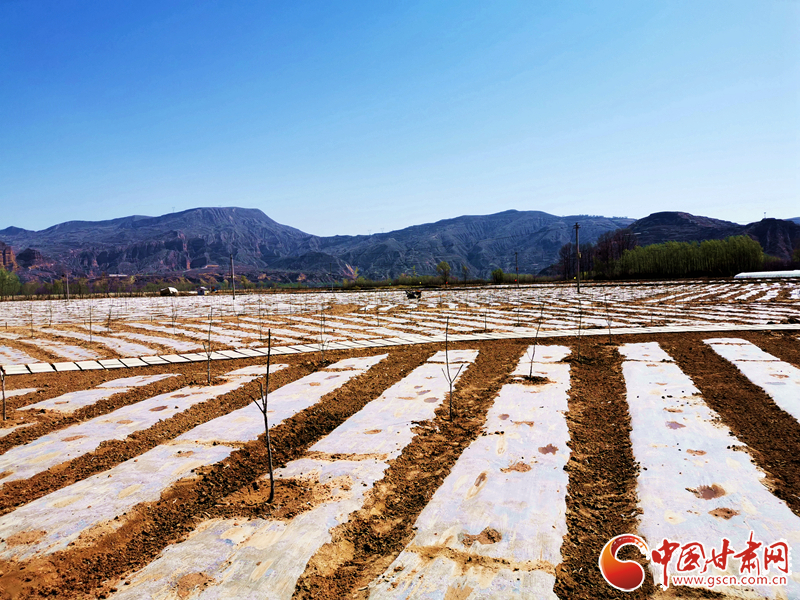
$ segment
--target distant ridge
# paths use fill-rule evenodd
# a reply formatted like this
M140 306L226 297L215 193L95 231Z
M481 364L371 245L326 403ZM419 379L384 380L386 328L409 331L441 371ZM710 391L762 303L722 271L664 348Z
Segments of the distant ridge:
M316 236L271 220L262 210L235 207L219 208L205 207L152 217L136 215L103 221L69 221L36 232L10 226L0 231L0 240L10 245L16 254L22 279L35 277L88 276L107 274L142 275L192 275L205 270L227 272L231 253L238 273L250 275L266 274L273 279L293 281L302 275L308 281L338 279L355 272L373 279L393 278L405 274L435 275L438 262L449 261L453 278L461 278L465 265L468 277L489 278L491 271L499 267L508 272L538 273L557 261L560 247L574 239L574 223L580 223L581 244L595 241L602 233L630 226L642 245L672 241L698 241L750 234L771 255L788 261L800 240L800 217L793 220L766 219L746 225L680 212L657 212L637 221L625 218L579 215L561 217L539 211L510 210L488 215L467 215L378 234L350 236Z
M782 260L790 260L794 249L800 244L800 224L787 220L767 218L747 225L741 225L731 222L679 212L658 212L636 221L630 228L639 236L640 246L671 241L700 241L710 239L722 239L734 235L748 235L760 243L766 253Z

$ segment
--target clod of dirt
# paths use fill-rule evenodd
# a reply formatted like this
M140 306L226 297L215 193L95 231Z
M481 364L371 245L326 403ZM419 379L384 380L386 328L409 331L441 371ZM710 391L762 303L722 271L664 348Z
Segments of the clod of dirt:
M501 469L501 472L506 473L514 471L519 472L527 472L531 470L530 465L522 462L518 462L506 468Z
M200 587L206 588L210 583L214 582L214 579L202 573L193 573L183 576L177 583L177 593L179 598L183 599L189 597L196 588Z
M733 509L727 508L718 508L708 512L710 515L727 520L739 514L739 512Z
M444 600L466 600L474 589L470 586L458 587L454 586L450 586L447 590Z
M159 406L151 409L149 410L152 412L158 412L164 410L168 408L167 406Z
M551 382L547 377L537 376L524 376L522 379L522 383L529 385L539 385Z
M682 424L674 421L668 421L666 424L667 427L671 429L678 429L683 428L686 426Z
M20 532L11 536L5 540L8 547L13 547L19 545L25 545L35 543L47 534L45 531L35 530L33 531L26 531Z
M697 489L687 488L686 489L694 494L699 498L708 500L720 497L726 495L726 490L717 484L713 484L710 486L700 485Z
M495 529L487 527L477 535L463 534L461 537L461 542L468 547L477 541L482 544L493 544L502 540L502 534Z
M539 452L543 454L555 454L558 449L557 447L551 444L546 445L548 446L540 447L538 448Z
M686 452L694 456L701 456L706 454L706 452L701 450L699 450L687 449Z

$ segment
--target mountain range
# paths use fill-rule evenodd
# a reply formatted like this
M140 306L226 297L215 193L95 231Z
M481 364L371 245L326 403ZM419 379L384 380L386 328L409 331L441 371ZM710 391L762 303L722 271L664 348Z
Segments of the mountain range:
M206 271L227 272L231 254L237 272L245 274L266 273L270 278L294 281L299 277L314 281L327 281L358 273L374 279L392 278L405 274L436 274L436 265L443 260L451 264L454 276L462 276L462 265L467 267L469 277L488 278L493 269L537 273L556 261L562 244L574 240L574 223L580 224L580 243L592 242L606 232L629 226L643 245L671 240L683 241L724 238L730 235L747 234L759 241L767 253L786 260L800 241L800 219L768 219L745 225L678 212L657 212L641 220L582 215L560 217L540 211L506 211L489 215L459 217L378 234L350 236L316 236L274 221L258 209L231 208L197 208L155 217L137 215L104 221L69 221L37 232L10 226L0 231L0 240L13 248L23 278L60 276L67 271L73 276L111 274L196 274Z

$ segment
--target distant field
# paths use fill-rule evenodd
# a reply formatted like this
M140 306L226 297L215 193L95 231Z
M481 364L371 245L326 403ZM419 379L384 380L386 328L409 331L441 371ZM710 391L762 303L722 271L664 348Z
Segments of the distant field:
M226 296L2 303L0 342L9 416L0 431L0 598L436 598L441 600L504 598L800 598L800 575L790 575L786 586L726 585L709 592L698 586L659 591L660 568L648 567L645 584L634 593L617 592L602 579L597 564L603 545L616 534L636 533L655 550L664 538L719 548L723 536L740 553L751 531L757 540L800 546L800 282L728 282L622 285L560 286L498 287L423 293L421 300L409 300L403 292L312 293ZM276 478L274 503L267 503L270 486L262 416L252 403L265 373L267 331L272 337L269 414ZM706 575L737 575L740 561L731 559L726 570L711 565Z

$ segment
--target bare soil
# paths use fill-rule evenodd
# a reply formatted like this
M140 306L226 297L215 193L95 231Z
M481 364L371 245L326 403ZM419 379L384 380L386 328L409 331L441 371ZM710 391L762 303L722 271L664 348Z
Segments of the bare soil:
M196 477L183 479L164 493L158 502L142 504L124 516L124 526L106 535L90 535L90 544L77 543L72 549L22 563L0 562L1 598L31 598L51 596L61 598L104 597L110 588L110 582L149 563L168 544L177 542L191 532L198 522L215 514L224 514L224 499L245 487L251 486L256 479L267 471L267 453L263 439L246 444L221 463L197 471ZM328 433L430 356L434 349L428 346L413 346L393 349L393 361L384 361L381 368L371 370L325 396L320 402L271 429L274 463L276 468L302 455L309 446ZM249 514L268 517L276 510L280 518L288 518L297 513L303 501L297 486L278 485L277 500L273 505L259 504L259 510ZM108 451L107 460L113 465L124 460L118 448ZM310 371L320 366L306 358L304 367ZM283 371L279 371L270 378L277 385ZM233 398L225 413L234 409L238 401ZM148 435L142 444L155 445ZM233 507L229 514L242 514ZM369 355L371 351L360 351L359 355ZM242 405L251 398L239 398ZM335 353L337 359L347 353Z
M800 424L703 342L708 337L742 337L795 366L800 366L800 341L795 333L728 332L614 336L612 343L604 336L545 340L572 347L568 421L572 456L568 463L567 532L562 549L563 561L555 570L557 595L562 599L643 598L720 598L720 594L691 588L657 591L648 572L646 583L634 593L615 592L602 578L596 564L601 548L616 534L638 531L636 480L639 467L631 453L630 424L618 345L628 342L658 341L696 385L711 408L716 410L767 476L770 488L800 516ZM274 503L266 504L269 488L260 478L267 472L267 455L263 439L243 445L225 460L173 485L157 502L140 505L121 518L123 525L115 530L93 530L68 550L25 562L0 562L0 598L103 598L133 572L152 561L167 545L183 540L201 521L215 517L289 519L327 499L328 488L295 480L276 480ZM480 434L489 406L532 340L501 340L451 344L451 348L479 348L481 352L456 385L453 399L455 418L450 422L446 402L432 422L416 426L416 437L390 466L368 497L364 506L333 532L333 540L314 556L298 582L294 597L306 599L366 598L366 585L383 572L414 536L414 522L464 450ZM306 454L308 448L444 346L432 344L325 353L328 360L390 352L390 358L271 430L275 469ZM136 369L136 374L177 373L181 375L126 392L66 416L49 412L29 414L15 409L71 391L89 388L108 380L130 375L130 371L98 371L18 376L9 379L15 388L38 387L39 393L8 399L13 417L36 423L0 439L0 453L48 433L181 386L206 383L205 362ZM248 404L257 388L255 381L241 389L196 406L121 441L105 442L94 452L23 481L12 482L0 488L0 514L136 456L204 422ZM291 366L270 376L276 388L324 366L317 354L273 357ZM212 375L265 360L213 361ZM197 577L181 582L180 594L209 583ZM476 535L477 543L496 544L498 532L487 530ZM624 558L638 559L636 551L623 550ZM530 467L520 463L509 468L523 471ZM468 558L454 552L453 560Z

